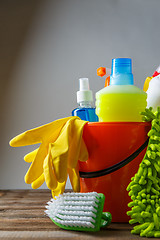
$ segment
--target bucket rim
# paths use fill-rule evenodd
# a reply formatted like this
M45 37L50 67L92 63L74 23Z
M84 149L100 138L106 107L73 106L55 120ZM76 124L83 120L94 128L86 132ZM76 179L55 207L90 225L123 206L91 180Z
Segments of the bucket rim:
M119 126L117 125L122 126L130 126L128 125L133 126L137 126L135 125L142 126L150 126L151 124L150 120L149 122L87 122L87 123L86 125L90 127L95 126L93 127L106 126L115 126L113 125Z

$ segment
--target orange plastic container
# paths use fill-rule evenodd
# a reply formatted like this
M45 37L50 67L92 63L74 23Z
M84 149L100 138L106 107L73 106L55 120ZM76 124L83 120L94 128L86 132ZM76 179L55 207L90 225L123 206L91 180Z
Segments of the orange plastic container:
M83 135L88 151L89 155L89 159L85 162L79 162L81 192L86 192L95 191L99 192L104 193L106 199L104 209L104 211L109 211L112 215L112 222L127 222L130 218L125 214L129 209L127 205L131 200L126 189L131 179L137 171L140 163L141 162L146 151L147 141L148 139L147 134L151 127L150 123L136 122L98 122L96 123L87 123L84 128ZM102 174L103 172L103 176L97 176ZM131 160L130 157L135 159ZM126 164L127 161L130 161L130 162Z

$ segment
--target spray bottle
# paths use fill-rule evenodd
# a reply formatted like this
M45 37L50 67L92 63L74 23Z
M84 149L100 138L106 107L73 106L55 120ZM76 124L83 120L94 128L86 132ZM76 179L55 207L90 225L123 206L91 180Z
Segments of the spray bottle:
M98 120L98 118L95 112L95 108L93 106L93 94L91 90L89 88L89 79L87 78L80 78L79 81L79 91L77 91L77 102L79 105L80 106L72 111L72 116L77 116L84 120L91 122L97 122Z

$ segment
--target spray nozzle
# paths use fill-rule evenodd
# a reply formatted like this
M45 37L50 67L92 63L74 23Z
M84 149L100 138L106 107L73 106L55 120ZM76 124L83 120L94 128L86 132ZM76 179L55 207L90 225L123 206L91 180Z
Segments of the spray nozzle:
M89 79L87 78L80 78L79 81L79 90L82 91L88 91L89 89Z
M83 103L88 102L93 102L93 96L92 92L89 88L89 79L87 78L80 78L79 81L79 91L77 91L77 103L79 103L79 104L83 102Z
M110 68L100 67L97 69L97 75L102 77L105 76L106 78L105 83L105 87L108 86L109 86L110 82L111 69Z

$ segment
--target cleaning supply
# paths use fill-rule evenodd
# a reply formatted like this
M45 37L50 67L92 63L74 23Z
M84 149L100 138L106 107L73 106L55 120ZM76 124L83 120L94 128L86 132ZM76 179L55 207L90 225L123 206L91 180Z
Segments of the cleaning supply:
M89 88L89 79L87 78L80 78L79 81L79 91L77 91L77 102L79 105L80 106L72 111L72 116L77 116L84 120L92 122L97 122L98 120L98 118L96 114L95 113L95 108L91 105L93 105L93 96L92 92Z
M157 69L155 71L151 77L147 77L144 83L143 89L146 93L147 92L149 85L150 82L152 78L154 78L159 75L160 75L160 64Z
M110 85L110 81L111 69L110 68L100 67L97 69L97 75L102 77L105 76L106 78L105 83L105 87L109 86Z
M129 58L118 58L116 59L112 59L112 66L110 78L110 85L107 87L102 89L96 93L96 113L98 116L100 122L141 122L142 120L140 113L145 110L147 104L146 102L147 94L143 91L137 87L133 85L133 79L131 59Z
M90 192L88 193L64 193L63 195L59 195L56 199L52 199L47 203L48 205L46 206L47 210L45 212L57 226L67 230L86 231L99 231L100 227L104 227L109 225L111 221L111 214L108 212L103 212L103 207L105 199L105 197L103 194L94 192Z
M25 182L28 184L32 184L32 188L36 188L40 187L45 180L47 186L52 192L52 196L54 197L64 192L65 187L68 175L69 175L70 180L74 191L80 191L79 174L78 161L86 161L88 158L88 152L82 137L83 128L87 121L83 121L78 118L80 117L69 117L54 121L45 125L27 131L17 136L10 141L10 145L13 147L17 147L41 143L40 147L32 152L28 154L24 157L24 160L31 163L30 167L28 171L25 176Z
M149 83L149 86L146 92L147 94L147 108L152 107L154 112L155 111L158 109L156 108L160 106L160 75L156 75L158 76L152 78Z
M156 112L152 112L152 108L146 109L143 113L143 120L148 121L152 121L152 125L151 129L148 133L149 138L149 142L147 150L145 155L142 161L139 166L137 173L132 177L127 189L132 200L128 205L132 209L126 213L131 217L130 224L137 224L130 233L138 234L142 237L160 237L160 107L158 107Z

